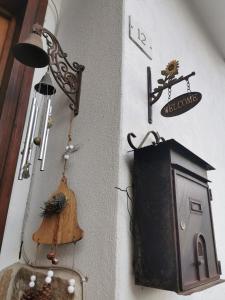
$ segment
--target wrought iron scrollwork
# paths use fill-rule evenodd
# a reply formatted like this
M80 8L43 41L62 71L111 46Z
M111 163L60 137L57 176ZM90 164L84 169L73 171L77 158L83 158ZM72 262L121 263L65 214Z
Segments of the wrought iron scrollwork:
M75 115L77 115L79 111L80 90L81 88L82 72L84 71L85 67L81 65L76 62L70 63L67 59L67 54L62 49L57 39L51 32L44 28L42 28L42 34L46 40L48 48L48 53L50 60L49 66L54 78L59 86L62 90L69 98L71 102L70 107L74 112Z
M152 145L157 145L161 142L164 142L165 140L164 138L160 136L158 132L154 131L148 131L147 133L138 147L135 147L132 141L131 142L131 138L136 138L136 135L134 133L130 133L127 135L127 139L128 143L133 150L137 150L141 148L151 133L154 136L155 140L155 142L152 142Z

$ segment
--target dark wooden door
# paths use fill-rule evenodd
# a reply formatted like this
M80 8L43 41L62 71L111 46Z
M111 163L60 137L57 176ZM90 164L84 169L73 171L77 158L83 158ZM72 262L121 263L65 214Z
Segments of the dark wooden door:
M43 24L44 18L46 11L48 0L0 0L0 89L0 176L0 247L2 242L7 214L11 193L22 135L25 119L33 75L33 69L24 66L14 59L12 52L13 45L20 41L24 40L30 32L33 24L37 22ZM18 199L19 202L19 194Z
M1 7L0 8L0 87L1 89L3 78L4 80L4 75L9 55L10 51L13 41L13 37L15 33L16 26L16 22L15 17ZM2 96L1 103L2 105L4 102ZM1 105L0 105L1 108L3 106Z

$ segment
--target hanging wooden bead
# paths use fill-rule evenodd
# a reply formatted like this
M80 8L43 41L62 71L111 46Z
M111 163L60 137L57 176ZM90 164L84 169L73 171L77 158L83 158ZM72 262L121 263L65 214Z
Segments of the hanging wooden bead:
M52 282L52 278L48 276L45 278L45 282L48 284L50 284Z
M30 281L29 283L29 287L32 288L35 286L35 282L34 281Z
M74 294L75 290L75 287L73 286L68 286L68 290L67 288L69 294Z
M53 277L54 276L54 272L51 270L49 270L47 274L48 277Z
M52 251L47 254L47 259L49 260L53 260L55 257L55 252Z
M59 262L60 261L56 258L54 258L53 260L52 258L52 263L53 265L57 265Z
M35 137L33 141L36 146L40 146L41 142L41 137Z
M68 285L75 286L75 280L76 279L72 278L70 279L69 279L68 283L70 284Z

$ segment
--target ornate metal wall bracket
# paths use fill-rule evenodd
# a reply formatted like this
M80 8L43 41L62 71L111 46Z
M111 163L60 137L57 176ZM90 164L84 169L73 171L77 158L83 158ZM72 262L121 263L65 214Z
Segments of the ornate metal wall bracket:
M67 54L63 51L61 46L59 42L55 36L50 31L38 24L34 24L32 27L32 31L27 39L16 44L13 50L15 57L22 63L27 66L37 68L41 68L49 65L50 70L55 80L59 86L69 99L70 101L70 107L74 112L75 115L77 115L79 111L79 106L81 86L82 74L85 67L81 65L76 62L70 63L67 59ZM45 39L47 44L47 54L43 48L42 39L41 40L42 35Z
M45 28L42 28L42 34L46 41L47 42L49 59L50 59L49 66L52 74L57 83L64 93L67 95L71 102L70 107L74 112L75 115L77 115L79 111L79 106L81 86L82 74L85 68L84 66L74 62L71 65L67 59L67 55L62 49L58 41L54 35L50 31Z
M161 71L161 74L166 77L158 79L158 87L156 88L152 91L152 86L151 71L150 67L147 67L147 83L148 103L148 121L151 125L152 121L152 106L159 100L162 95L163 91L166 89L171 89L171 87L185 80L186 80L187 82L190 77L195 75L195 71L185 76L181 76L178 78L174 77L178 74L179 65L179 61L174 60L169 63L165 69Z

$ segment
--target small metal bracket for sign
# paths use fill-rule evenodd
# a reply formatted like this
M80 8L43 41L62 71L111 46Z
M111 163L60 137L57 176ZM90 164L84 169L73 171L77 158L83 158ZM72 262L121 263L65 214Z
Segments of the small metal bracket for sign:
M172 86L185 80L187 83L187 89L188 93L186 93L172 100L170 106L170 102L162 109L161 114L164 116L169 117L173 116L178 115L187 111L193 107L198 104L201 99L201 94L197 92L191 92L190 87L189 78L195 75L195 71L185 76L181 76L178 78L174 77L178 74L179 62L176 60L172 60L166 67L166 68L160 72L165 77L158 79L158 87L152 91L152 84L151 71L150 67L147 67L147 82L148 104L148 121L151 125L152 121L152 107L161 97L164 90L168 88L169 100L170 100Z

